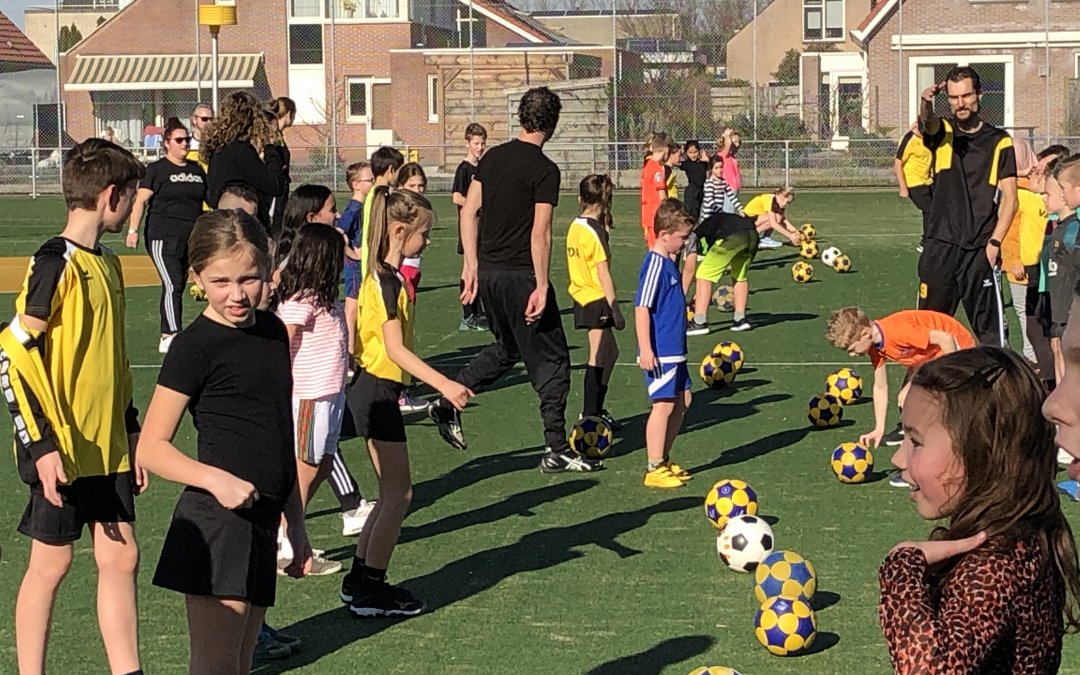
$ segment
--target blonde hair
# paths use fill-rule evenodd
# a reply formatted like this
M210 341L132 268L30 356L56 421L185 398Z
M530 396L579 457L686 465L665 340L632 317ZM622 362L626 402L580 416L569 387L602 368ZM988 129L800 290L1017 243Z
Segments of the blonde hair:
M360 161L349 165L346 171L346 180L347 186L351 191L353 188L353 183L358 180L363 169L367 168L371 169L371 164L366 161Z
M190 267L198 275L218 256L232 254L241 249L248 250L261 273L268 275L271 265L268 239L265 228L253 217L240 210L217 210L204 213L196 219L188 242Z
M866 313L857 306L848 306L832 311L827 321L826 340L835 347L847 350L857 338L862 329L870 328L872 324L870 319Z
M665 232L675 232L683 230L692 230L695 224L695 220L685 209L681 200L669 198L662 201L657 210L654 221L654 234L658 236Z
M644 144L644 150L647 157L654 152L658 152L670 148L674 140L667 133L661 132L650 132L646 138Z
M385 273L390 271L385 262L390 246L390 224L395 222L405 224L405 238L424 228L434 224L435 217L431 202L421 194L408 190L398 190L391 192L388 186L376 186L374 189L367 244L368 255L367 268L370 273Z
M794 187L788 186L778 188L773 192L777 196L786 196L793 199L795 195Z

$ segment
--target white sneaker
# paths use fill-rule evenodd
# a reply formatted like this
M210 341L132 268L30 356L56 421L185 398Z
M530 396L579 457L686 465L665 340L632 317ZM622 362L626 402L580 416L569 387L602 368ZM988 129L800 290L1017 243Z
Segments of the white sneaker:
M363 528L369 515L375 506L375 501L367 501L362 499L360 505L354 510L341 513L342 523L342 536L349 537L359 535Z
M1058 448L1057 455L1057 460L1058 464L1062 466L1067 467L1071 465L1074 459L1074 457L1062 448Z
M326 559L321 556L322 551L315 553L313 549L313 556L310 570L307 572L306 576L322 576L334 574L340 572L343 567L340 562ZM292 562L292 558L283 558L279 557L277 563L277 571L279 575L285 576L285 568Z
M759 242L758 247L764 249L775 249L780 248L783 246L782 242L778 241L767 235L767 236L760 238Z
M176 334L168 334L161 337L159 341L159 353L163 354L167 353Z

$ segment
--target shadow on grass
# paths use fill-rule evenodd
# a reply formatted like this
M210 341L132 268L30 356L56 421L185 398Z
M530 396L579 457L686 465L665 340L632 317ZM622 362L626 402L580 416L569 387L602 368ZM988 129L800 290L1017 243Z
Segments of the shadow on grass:
M814 320L818 319L820 315L802 312L780 313L754 312L751 316L753 323L756 327L762 327L776 324L799 321Z
M453 604L484 592L517 575L549 569L584 556L583 547L596 546L623 558L643 553L618 542L619 536L643 527L654 516L700 508L700 498L692 495L665 500L640 509L613 513L572 525L547 528L526 534L514 543L483 550L450 563L435 571L408 581L406 586L427 603L427 612L437 612ZM304 668L358 640L378 634L394 626L399 620L355 618L333 598L327 598L327 604L335 607L281 629L300 637L304 642L304 648L285 661L260 664L253 672L268 675L288 672Z
M838 634L824 631L818 631L813 644L810 649L799 655L811 655L824 652L832 648L840 642L840 638Z
M780 431L770 435L759 438L749 443L726 450L711 462L687 469L692 473L696 473L734 464L745 462L767 454L776 450L791 446L799 442L812 430L808 427Z
M615 659L607 662L587 671L587 675L622 675L626 673L658 673L668 666L708 651L716 641L712 638L704 635L694 635L667 639L644 651Z
M425 358L426 363L452 379L456 379L457 375L484 349L490 344L494 342L494 338L489 332L488 337L489 341L481 345L473 345L457 348L451 351ZM475 388L474 392L479 396L485 393L492 392L530 382L528 375L523 363L519 360L516 364L510 367L503 375L490 385L486 387ZM434 393L433 389L424 385L418 385L414 391L414 395L425 395ZM568 350L571 354L582 349L579 345L570 345ZM571 364L575 359L571 358Z
M434 286L420 286L415 292L419 294L441 290L449 288L453 288L457 289L461 287L459 283L448 283Z
M784 267L793 262L802 259L801 255L797 251L793 251L789 253L784 253L776 257L763 258L757 257L752 264L751 269L756 270ZM759 257L761 250L759 248Z
M841 596L834 592L818 590L814 595L813 599L810 603L815 612L819 612L833 606L841 600Z
M529 447L470 458L462 464L441 475L422 482L414 486L414 497L410 513L414 513L435 503L443 497L492 477L505 475L517 471L536 470L543 450L543 447Z

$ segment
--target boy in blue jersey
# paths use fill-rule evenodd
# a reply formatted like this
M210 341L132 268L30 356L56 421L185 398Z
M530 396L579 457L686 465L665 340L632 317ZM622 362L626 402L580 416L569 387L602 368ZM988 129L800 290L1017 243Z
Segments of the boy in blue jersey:
M360 258L363 245L361 238L363 227L363 204L373 185L374 177L370 163L362 160L347 167L346 178L348 186L352 193L351 198L340 217L339 228L347 238L346 258L343 272L345 291L345 310L348 339L349 355L355 354L356 326L358 315L358 296L360 284Z
M685 330L685 302L680 273L674 261L675 256L681 251L694 226L694 218L684 210L680 200L668 199L660 204L654 220L655 243L646 255L640 272L635 304L635 324L638 341L639 364L644 373L652 408L646 426L647 470L644 477L644 486L665 489L680 488L691 475L670 460L670 450L690 403L690 376L686 361L687 341Z

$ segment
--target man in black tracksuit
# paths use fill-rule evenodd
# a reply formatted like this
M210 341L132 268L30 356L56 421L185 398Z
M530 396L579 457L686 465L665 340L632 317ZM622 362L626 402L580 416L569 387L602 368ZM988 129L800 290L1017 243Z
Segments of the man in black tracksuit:
M1011 225L1017 206L1016 162L1011 137L1004 130L991 126L979 118L980 83L978 74L969 67L958 67L949 72L944 81L923 91L919 121L924 144L934 155L935 175L931 210L925 221L923 251L919 261L919 307L953 315L962 303L974 333L982 344L1005 346L1006 340L999 267L1001 241ZM934 97L941 90L947 91L952 116L942 120L934 111Z
M477 394L496 381L518 362L523 360L534 389L539 394L546 449L539 466L542 472L591 471L601 468L600 462L580 456L569 447L565 430L565 409L570 383L569 352L553 288L549 281L552 215L559 197L560 168L543 153L542 147L555 131L562 106L558 96L545 87L530 89L520 100L518 115L522 129L518 138L489 150L481 159L460 213L460 231L464 254L462 303L472 302L478 294L486 311L495 342L480 352L459 374L456 379ZM428 409L443 439L458 449L466 448L459 414L441 398ZM482 209L484 216L478 228L476 214Z

